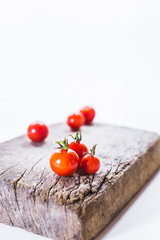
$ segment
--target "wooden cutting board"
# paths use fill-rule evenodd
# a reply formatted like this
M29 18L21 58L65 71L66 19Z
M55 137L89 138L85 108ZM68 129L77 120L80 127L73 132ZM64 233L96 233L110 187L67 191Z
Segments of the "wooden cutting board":
M25 135L4 143L0 144L0 222L25 229L32 232L58 240L88 240L95 237L121 210L153 174L157 170L160 165L160 139L158 135L149 132L100 124L95 124L91 126L85 126L82 128L83 142L90 148L97 142L97 155L101 162L101 168L95 175L86 175L82 173L80 169L72 177L59 177L51 171L49 164L49 160L55 148L54 140L60 140L71 133L66 124L57 124L50 126L49 136L44 143L34 144Z

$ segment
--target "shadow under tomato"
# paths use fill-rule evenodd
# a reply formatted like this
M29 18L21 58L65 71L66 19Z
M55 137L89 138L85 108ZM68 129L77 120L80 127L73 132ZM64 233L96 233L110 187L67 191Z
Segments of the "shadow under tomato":
M46 142L44 141L42 142L30 142L30 146L31 145L35 147L40 147L46 144Z
M21 145L24 149L25 148L33 147L31 148L36 147L36 148L44 146L46 143L45 141L41 142L37 143L39 142L33 142L29 140L25 140L27 141L23 141L21 144Z

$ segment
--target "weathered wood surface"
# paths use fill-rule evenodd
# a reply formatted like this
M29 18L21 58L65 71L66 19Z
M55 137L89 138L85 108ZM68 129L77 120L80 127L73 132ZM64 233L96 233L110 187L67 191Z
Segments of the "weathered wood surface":
M71 177L59 177L52 172L49 165L49 159L55 148L54 140L61 140L65 136L69 135L70 131L66 124L57 124L50 127L50 132L49 136L45 142L40 144L32 144L25 135L7 142L0 144L0 222L19 227L35 233L55 239L62 240L87 240L96 236L118 213L145 183L157 169L160 165L160 139L158 135L144 131L99 124L95 124L91 126L86 126L82 127L83 141L90 147L97 142L97 155L101 162L101 167L97 174L88 176L82 173L80 169Z

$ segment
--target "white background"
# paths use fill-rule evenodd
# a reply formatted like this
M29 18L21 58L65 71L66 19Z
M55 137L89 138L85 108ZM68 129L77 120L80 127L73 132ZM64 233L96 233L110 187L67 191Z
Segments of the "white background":
M96 110L96 121L145 129L160 133L160 4L158 0L145 0L123 1L119 0L105 1L100 0L62 1L43 1L39 0L17 1L0 0L0 142L4 141L19 135L25 133L29 123L35 120L41 120L48 124L66 120L68 114L77 111L86 104L94 106ZM150 182L122 213L116 219L97 239L120 240L131 239L160 240L160 234L160 171ZM47 239L20 229L13 228L0 224L0 239L5 240L15 239L20 240L34 240Z

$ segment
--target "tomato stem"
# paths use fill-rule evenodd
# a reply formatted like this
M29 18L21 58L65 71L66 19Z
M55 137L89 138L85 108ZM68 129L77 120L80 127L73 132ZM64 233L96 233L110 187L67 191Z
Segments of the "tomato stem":
M55 143L59 144L59 148L65 150L67 150L69 148L68 139L65 138L63 141L55 141Z
M92 148L91 150L90 148L90 155L94 156L95 155L95 151L97 144L95 144Z
M71 136L76 142L80 142L82 140L82 136L81 132L77 132L74 138L73 135L68 135Z

